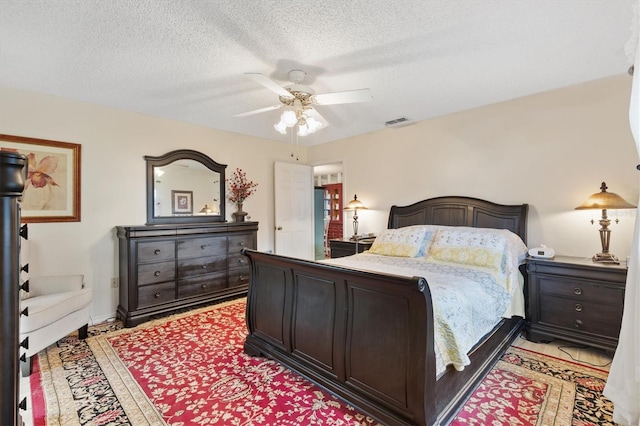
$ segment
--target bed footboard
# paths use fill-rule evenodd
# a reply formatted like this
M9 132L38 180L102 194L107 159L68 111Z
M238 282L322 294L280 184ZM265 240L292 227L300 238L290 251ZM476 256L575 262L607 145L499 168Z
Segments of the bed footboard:
M433 345L433 315L430 294L425 278L412 278L356 271L330 265L248 250L243 250L250 261L252 271L246 309L248 333L244 347L246 353L252 356L265 356L281 363L387 425L429 425L436 423L435 360Z

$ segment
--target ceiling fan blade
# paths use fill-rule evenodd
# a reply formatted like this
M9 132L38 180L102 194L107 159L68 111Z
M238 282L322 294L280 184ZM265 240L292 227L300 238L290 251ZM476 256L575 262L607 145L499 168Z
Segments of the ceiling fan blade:
M245 73L248 77L252 79L256 82L262 85L266 88L272 91L281 96L288 97L290 98L294 96L285 89L275 82L267 77L259 73Z
M360 89L354 90L315 95L314 97L316 105L328 105L363 102L371 101L373 98L370 89Z
M236 117L244 117L248 116L278 109L283 105L281 104L277 105L275 105L247 112L235 115L233 116Z

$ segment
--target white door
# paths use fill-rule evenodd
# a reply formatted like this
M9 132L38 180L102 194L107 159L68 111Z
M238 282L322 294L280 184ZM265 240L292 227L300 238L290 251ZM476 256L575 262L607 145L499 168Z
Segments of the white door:
M291 163L275 162L274 178L275 184L275 253L282 255L312 260L314 256L313 211L313 170L311 166Z

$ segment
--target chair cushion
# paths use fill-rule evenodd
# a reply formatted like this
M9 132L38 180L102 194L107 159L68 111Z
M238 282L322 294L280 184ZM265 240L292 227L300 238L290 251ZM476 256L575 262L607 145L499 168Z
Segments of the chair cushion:
M91 289L86 289L61 293L32 297L21 301L21 310L28 306L28 316L22 315L20 318L20 333L23 334L33 331L50 324L70 314L87 306L91 303L92 295Z

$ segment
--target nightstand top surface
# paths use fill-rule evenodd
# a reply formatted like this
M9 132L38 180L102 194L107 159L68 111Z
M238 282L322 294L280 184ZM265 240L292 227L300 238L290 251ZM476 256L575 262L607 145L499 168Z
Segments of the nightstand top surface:
M615 269L626 270L627 268L626 261L622 260L619 264L613 264L599 263L592 261L591 257L586 257L564 256L556 255L554 258L550 259L527 257L527 262L550 263L556 264L560 263L591 268Z
M361 238L357 240L359 244L360 243L366 244L373 243L375 239L375 237L371 237L369 238ZM330 239L330 241L337 241L341 242L354 243L355 245L356 240L353 240L349 238L344 238L340 239Z

